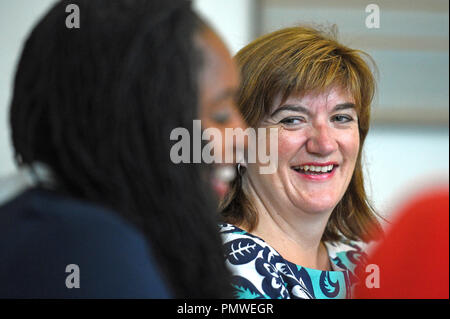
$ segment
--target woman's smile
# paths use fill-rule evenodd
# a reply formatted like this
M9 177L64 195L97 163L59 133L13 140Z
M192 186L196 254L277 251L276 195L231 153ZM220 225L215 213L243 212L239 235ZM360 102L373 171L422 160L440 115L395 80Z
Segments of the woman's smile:
M309 180L316 181L323 181L331 179L334 175L335 172L339 165L335 162L329 162L327 163L308 163L296 166L290 167L301 177Z

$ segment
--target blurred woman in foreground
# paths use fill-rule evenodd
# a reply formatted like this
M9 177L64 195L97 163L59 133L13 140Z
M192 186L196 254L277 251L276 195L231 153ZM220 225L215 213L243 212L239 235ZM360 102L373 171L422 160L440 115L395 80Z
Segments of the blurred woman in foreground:
M216 205L205 181L205 170L201 164L174 164L170 157L171 142L169 136L173 128L182 127L191 130L193 121L215 102L233 109L238 80L231 57L221 41L192 10L188 0L124 1L80 0L58 2L36 26L25 44L16 73L10 118L13 144L20 173L7 193L2 186L3 195L0 212L0 296L18 298L167 298L216 298L229 297L228 271L223 263L223 254L214 213ZM80 29L66 29L66 6L73 3L80 7ZM235 111L228 119L229 125L240 125L240 118ZM214 91L205 85L204 78L215 83Z

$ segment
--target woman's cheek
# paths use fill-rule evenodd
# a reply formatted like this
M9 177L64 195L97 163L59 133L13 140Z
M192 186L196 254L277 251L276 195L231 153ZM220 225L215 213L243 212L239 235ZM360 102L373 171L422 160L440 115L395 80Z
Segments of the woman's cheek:
M346 154L355 162L358 155L360 144L359 132L357 128L355 128L355 129L341 136L341 144L344 149Z
M305 142L305 137L301 135L298 131L289 131L281 128L278 133L278 151L279 159L286 158L286 155L292 155L296 153L301 147Z

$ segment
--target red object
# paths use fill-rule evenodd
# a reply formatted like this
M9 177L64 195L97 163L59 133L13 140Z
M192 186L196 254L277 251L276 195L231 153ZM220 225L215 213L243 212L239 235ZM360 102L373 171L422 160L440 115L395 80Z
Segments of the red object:
M368 264L377 264L379 269L379 288L367 288L365 280L370 273L361 274L362 281L360 286L355 291L354 298L385 299L449 299L449 192L448 185L446 188L428 192L417 197L397 213L398 218L388 231L384 240L369 257Z

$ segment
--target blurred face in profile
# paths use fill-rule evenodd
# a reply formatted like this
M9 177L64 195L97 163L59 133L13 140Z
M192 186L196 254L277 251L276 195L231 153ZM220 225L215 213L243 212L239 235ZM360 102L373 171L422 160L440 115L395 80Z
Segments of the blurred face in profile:
M257 194L266 199L272 204L277 202L279 212L283 212L283 208L293 208L307 214L311 214L333 210L343 196L352 178L358 156L360 145L358 123L358 116L352 95L339 87L335 87L327 91L319 93L309 93L302 96L292 95L281 104L281 99L276 100L270 114L261 122L262 127L278 127L278 168L275 174L259 174L258 164L247 164L248 177Z
M221 149L221 158L216 158L219 163L225 163L225 156L226 152L236 151L234 141L225 140L225 128L244 128L244 123L236 104L236 97L239 86L239 77L237 67L224 43L212 30L207 29L199 33L197 39L197 43L202 52L203 58L202 68L199 74L199 91L200 119L202 123L202 129L212 128L216 128L220 133L221 138L217 140L213 136L211 140ZM213 177L212 186L220 198L224 195L228 187L228 182L232 179L234 172L234 168L230 165L221 164L215 166L216 173Z

